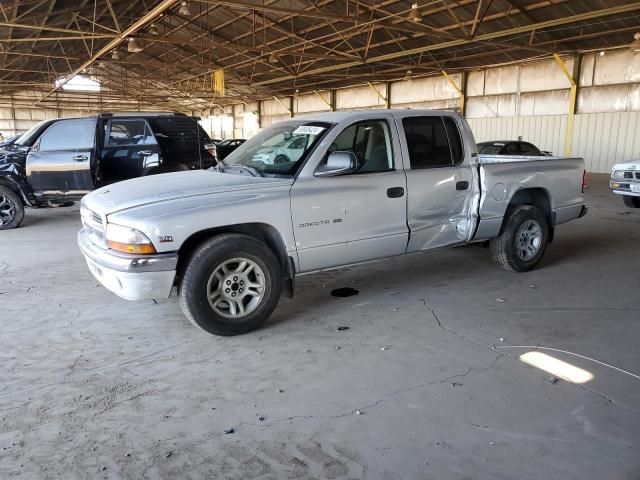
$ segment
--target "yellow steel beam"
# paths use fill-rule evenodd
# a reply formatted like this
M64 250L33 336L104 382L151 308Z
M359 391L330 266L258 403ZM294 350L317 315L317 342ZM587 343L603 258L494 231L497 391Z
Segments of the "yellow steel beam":
M570 157L571 153L574 129L574 124L576 108L577 92L577 85L576 81L566 67L561 57L556 53L554 53L554 59L570 83L570 88L569 105L566 130L565 145L565 155ZM574 61L578 61L577 57Z
M387 91L387 96L383 95L371 82L367 82L367 84L383 101L387 109L390 107L389 102L388 96L388 92Z
M279 99L274 95L273 98L275 100L281 105L288 111L290 115L293 115L293 109L286 105Z
M332 112L334 110L333 107L333 105L322 96L317 90L313 90L313 93L317 95L329 108Z
M444 70L442 70L442 73L451 86L455 89L460 96L459 103L460 101L460 114L464 115L465 111L465 95L462 89L455 82L452 77L448 75L448 73Z

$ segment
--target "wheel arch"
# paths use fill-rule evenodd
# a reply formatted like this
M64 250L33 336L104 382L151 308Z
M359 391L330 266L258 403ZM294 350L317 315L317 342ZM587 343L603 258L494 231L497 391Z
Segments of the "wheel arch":
M267 245L275 255L279 262L283 276L285 294L290 297L294 295L295 279L295 265L293 259L288 255L285 242L279 231L271 225L264 223L254 222L256 223L248 223L223 226L202 230L193 234L185 240L178 251L177 281L180 282L185 268L192 255L199 246L206 241L216 236L233 233L247 235L261 241Z
M23 192L19 185L8 176L0 176L0 185L7 188L17 194L21 200L24 206L32 204L29 202L25 192Z
M510 200L504 215L500 231L502 233L511 215L516 208L523 205L530 205L541 209L547 220L549 228L549 242L553 241L555 221L551 195L547 189L542 187L534 187L530 188L523 188L516 191Z

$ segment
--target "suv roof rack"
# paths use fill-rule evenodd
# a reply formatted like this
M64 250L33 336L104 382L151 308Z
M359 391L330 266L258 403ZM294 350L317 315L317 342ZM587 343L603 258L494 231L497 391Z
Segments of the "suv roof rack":
M187 116L183 113L177 112L105 112L97 115L102 118L115 117L140 117L163 116Z

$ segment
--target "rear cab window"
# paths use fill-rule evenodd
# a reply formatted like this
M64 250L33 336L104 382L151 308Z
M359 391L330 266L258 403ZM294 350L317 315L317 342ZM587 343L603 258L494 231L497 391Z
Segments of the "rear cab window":
M420 169L450 167L460 164L464 159L464 151L461 136L455 120L450 117L432 116L424 117L406 117L402 119L403 126L408 150L411 169Z

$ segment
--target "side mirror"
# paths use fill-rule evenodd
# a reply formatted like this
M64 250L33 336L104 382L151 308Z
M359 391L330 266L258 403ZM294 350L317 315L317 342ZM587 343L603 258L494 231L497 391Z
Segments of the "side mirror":
M360 166L358 159L354 153L349 151L335 151L330 153L326 159L319 165L314 174L316 176L336 176L351 173L357 171Z

